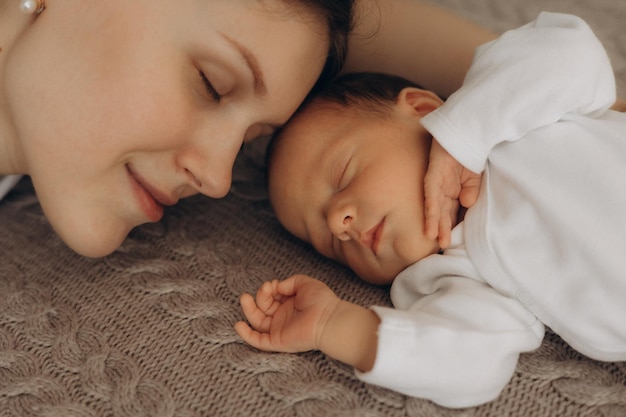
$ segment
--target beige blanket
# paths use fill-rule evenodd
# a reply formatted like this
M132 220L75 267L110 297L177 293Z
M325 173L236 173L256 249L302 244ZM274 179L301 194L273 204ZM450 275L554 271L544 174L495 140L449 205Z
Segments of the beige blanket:
M231 325L242 317L237 300L243 291L254 291L262 280L303 272L322 278L344 298L364 305L389 304L386 290L361 283L347 270L321 258L281 229L267 204L262 181L245 180L241 170L232 195L216 202L202 197L190 198L168 212L162 223L137 228L118 252L100 261L81 258L66 248L51 230L26 179L0 205L0 416L253 416L270 417L293 416L465 416L626 416L626 363L599 363L577 354L558 337L549 332L541 348L522 357L513 378L497 401L475 408L453 411L358 381L352 369L317 352L301 354L271 354L258 352L239 341ZM573 12L588 20L610 52L619 82L620 95L626 98L626 0L438 0L442 4L498 32L530 21L542 10Z

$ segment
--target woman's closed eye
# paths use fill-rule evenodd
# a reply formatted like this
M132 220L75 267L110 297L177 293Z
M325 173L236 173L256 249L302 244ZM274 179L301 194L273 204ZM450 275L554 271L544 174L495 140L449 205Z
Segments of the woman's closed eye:
M198 70L199 75L202 82L208 94L215 103L219 103L222 99L222 95L215 89L213 85L209 80L206 75L202 70Z

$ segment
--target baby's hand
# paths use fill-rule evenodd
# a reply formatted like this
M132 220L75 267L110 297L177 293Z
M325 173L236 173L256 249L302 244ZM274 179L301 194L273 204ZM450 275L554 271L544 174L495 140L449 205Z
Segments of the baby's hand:
M339 303L339 299L330 288L318 280L302 275L295 275L282 282L275 280L263 283L257 292L256 299L249 294L242 295L240 302L244 313L250 325L240 321L235 324L235 330L244 341L258 349L266 351L297 352L319 349L320 339L327 321Z
M476 174L465 168L433 139L430 152L429 165L424 181L425 205L425 231L427 238L439 240L439 246L443 249L449 246L451 231L456 219L460 203L464 207L468 208L474 205L479 195L482 174Z

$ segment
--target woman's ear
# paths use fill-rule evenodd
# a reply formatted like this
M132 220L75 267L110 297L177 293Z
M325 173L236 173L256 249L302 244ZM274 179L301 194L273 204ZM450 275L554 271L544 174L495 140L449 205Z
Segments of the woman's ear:
M396 104L407 111L422 117L441 106L444 101L433 92L413 87L405 87L398 95L396 102Z

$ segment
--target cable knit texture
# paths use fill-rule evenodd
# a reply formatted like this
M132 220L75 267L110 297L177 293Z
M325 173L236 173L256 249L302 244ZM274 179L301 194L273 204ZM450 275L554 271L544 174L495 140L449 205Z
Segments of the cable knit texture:
M387 290L362 283L347 270L319 256L285 232L276 221L268 204L261 175L247 158L240 158L233 194L222 200L193 197L168 210L163 222L136 228L118 251L104 259L85 259L71 252L50 229L27 178L0 203L0 417L56 416L79 417L121 416L180 417L219 416L271 417L384 416L468 417L473 416L626 416L626 363L600 363L581 356L550 331L539 350L521 356L515 375L500 397L492 403L466 410L450 410L358 381L352 369L317 352L298 354L272 354L259 352L240 342L232 326L242 315L237 301L242 292L254 292L263 280L304 272L324 280L343 298L364 305L390 305ZM626 3L622 0L518 0L507 2L495 0L438 0L442 4L498 32L531 21L541 9L574 13L586 19L607 47L617 74L620 97L626 97L626 37L621 25L626 19Z

